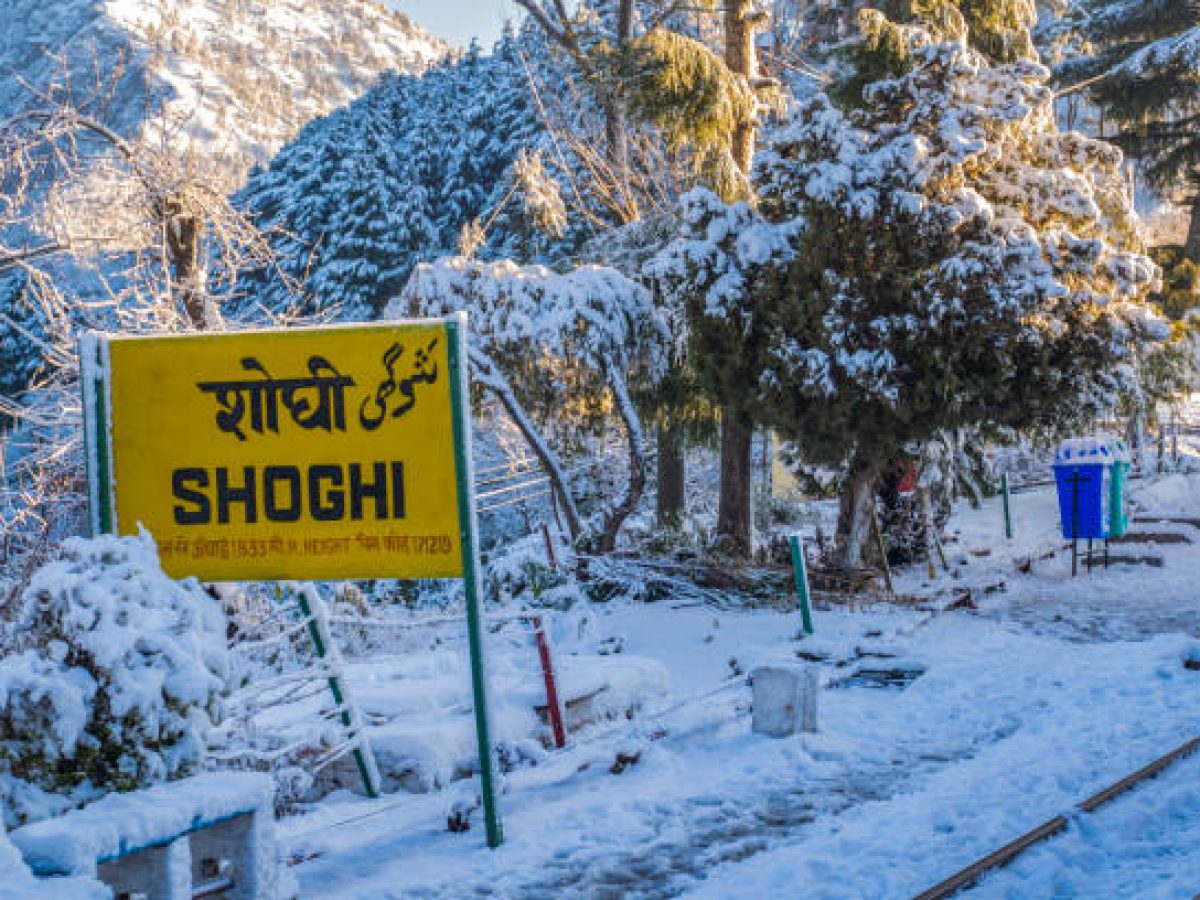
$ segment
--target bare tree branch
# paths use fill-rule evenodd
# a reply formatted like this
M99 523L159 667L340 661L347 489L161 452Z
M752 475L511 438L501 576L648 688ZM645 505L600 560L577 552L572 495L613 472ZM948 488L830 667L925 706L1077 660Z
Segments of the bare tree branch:
M547 36L557 43L578 61L582 54L578 39L570 25L569 16L560 0L552 0L556 9L553 13L543 6L540 0L515 0L518 6L525 9Z
M57 241L52 241L40 246L19 251L0 249L0 273L20 267L24 264L36 261L41 258L68 251L72 248L69 244Z

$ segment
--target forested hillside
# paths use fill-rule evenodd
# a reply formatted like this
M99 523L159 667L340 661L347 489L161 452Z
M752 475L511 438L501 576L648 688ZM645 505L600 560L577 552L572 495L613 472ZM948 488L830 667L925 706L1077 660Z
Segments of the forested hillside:
M551 147L530 81L533 70L525 60L532 40L508 36L487 56L478 47L421 75L390 74L361 99L310 125L264 169L255 172L235 200L271 238L282 262L282 272L304 282L302 307L309 312L334 308L345 319L373 318L401 288L415 264L457 251L469 225L482 226L480 253L489 257L553 258L559 242L551 247L522 213L528 188L518 185L514 165L520 155L544 152ZM277 268L250 272L240 287L249 310L255 304L282 311L298 302Z
M70 97L101 114L105 122L130 137L146 129L186 142L233 189L252 164L265 162L309 120L341 106L365 91L383 71L419 72L451 53L450 46L374 0L117 0L45 2L34 0L5 0L0 6L0 73L0 107L11 113L37 107L41 96Z
M490 896L941 897L980 882L1014 897L1193 896L1200 870L1200 793L1195 789L1200 646L1200 0L509 0L518 17L493 42L456 50L370 0L0 0L0 854L18 898L251 894L264 900ZM438 12L482 30L488 0L443 0Z
M146 248L145 207L155 205L146 193L147 161L128 167L120 160L155 156L152 194L170 181L217 197L240 187L252 166L265 163L309 121L342 106L373 86L382 73L417 74L453 54L450 46L374 0L263 0L117 0L44 3L27 0L2 0L0 12L0 120L13 117L13 141L4 143L3 177L7 197L0 230L0 394L17 395L44 366L48 340L52 344L68 319L82 326L81 307L115 307L145 288L129 277ZM36 248L60 245L67 253L43 255ZM70 147L49 147L69 131ZM31 247L36 253L27 263L22 254Z

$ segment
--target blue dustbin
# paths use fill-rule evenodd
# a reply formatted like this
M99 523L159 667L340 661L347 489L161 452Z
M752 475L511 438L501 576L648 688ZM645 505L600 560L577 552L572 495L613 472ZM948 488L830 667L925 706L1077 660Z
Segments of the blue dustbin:
M1086 438L1074 438L1063 441L1057 452L1054 467L1063 537L1069 539L1107 539L1111 535L1114 466L1128 459L1123 443L1104 434Z

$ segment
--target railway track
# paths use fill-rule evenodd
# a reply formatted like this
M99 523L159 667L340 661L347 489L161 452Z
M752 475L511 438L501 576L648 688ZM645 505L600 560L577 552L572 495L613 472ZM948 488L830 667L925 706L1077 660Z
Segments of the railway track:
M1079 814L1090 814L1149 779L1158 775L1175 763L1200 750L1200 737L1196 737L1079 803L1070 813L1061 814L1041 824L988 855L977 860L936 885L918 895L914 900L945 900L972 886L988 872L1007 866L1029 848L1064 832L1072 819Z

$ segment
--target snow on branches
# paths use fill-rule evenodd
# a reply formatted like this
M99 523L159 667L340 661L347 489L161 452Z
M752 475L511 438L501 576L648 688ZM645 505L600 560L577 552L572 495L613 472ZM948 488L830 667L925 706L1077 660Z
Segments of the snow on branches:
M671 296L704 296L702 317L729 320L745 334L751 327L751 314L744 304L764 273L789 263L794 256L788 241L789 231L767 221L745 202L727 206L709 189L695 188L680 199L681 236L646 266L646 273Z
M538 407L542 422L557 421L562 428L571 405L613 405L625 432L630 468L626 494L605 512L597 544L600 550L612 550L617 532L640 498L646 475L645 448L640 419L632 398L630 378L654 382L663 372L669 337L646 289L609 267L585 266L562 275L540 266L519 266L511 262L485 263L456 256L416 267L402 295L389 305L383 317L438 316L461 310L469 311L471 363L475 380L499 399L540 459L566 509L573 539L584 530L568 481L554 452L527 410Z
M797 256L799 267L812 269L813 248L824 245L829 252L809 288L828 302L815 337L829 344L832 367L853 383L862 372L876 385L879 366L861 362L885 355L897 360L891 387L882 394L901 406L914 384L914 357L941 345L950 355L966 331L987 339L974 354L1010 354L993 362L999 380L1033 359L1022 354L1062 342L1093 351L1090 365L1076 355L1072 363L1092 376L1060 399L1075 404L1083 391L1094 406L1112 404L1117 390L1137 390L1132 372L1120 370L1140 343L1165 337L1165 328L1143 301L1158 280L1158 268L1140 252L1136 216L1122 172L1120 151L1104 142L1055 129L1048 71L1026 60L994 67L962 41L935 43L920 28L911 28L913 69L904 76L868 86L869 108L845 113L820 95L800 107L791 125L773 137L759 161L764 211L770 219L797 222L810 253ZM960 388L945 398L952 406L971 392L966 377L972 370L970 354L938 376ZM880 272L875 261L890 258L895 265ZM1008 417L1016 424L1022 413L1014 408ZM998 383L979 386L995 393Z
M643 267L646 276L663 298L665 312L675 324L675 358L682 357L685 344L691 351L691 362L709 393L724 407L749 414L756 408L759 396L755 388L766 367L760 352L767 346L768 309L778 291L772 289L795 256L791 243L797 223L773 224L747 203L726 204L709 189L695 188L680 199L680 236Z

